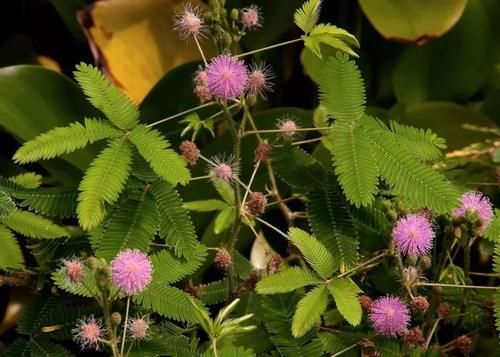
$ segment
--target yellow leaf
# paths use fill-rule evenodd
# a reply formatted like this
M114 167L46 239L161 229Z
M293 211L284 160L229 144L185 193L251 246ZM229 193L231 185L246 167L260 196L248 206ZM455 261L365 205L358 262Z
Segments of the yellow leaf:
M177 34L173 29L172 16L183 7L183 1L179 0L103 0L95 3L79 14L79 20L88 38L94 56L108 77L124 90L136 103L140 103L145 96L158 80L170 69L186 62L201 58L193 40L184 41L178 38ZM208 53L213 52L211 43L205 39L202 43L203 47L210 49ZM195 4L202 1L190 1Z

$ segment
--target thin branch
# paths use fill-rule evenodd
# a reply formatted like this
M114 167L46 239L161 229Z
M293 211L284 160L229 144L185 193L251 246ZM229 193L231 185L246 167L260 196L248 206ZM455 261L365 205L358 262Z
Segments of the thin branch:
M258 49L240 54L235 56L235 57L239 58L251 55L257 53L261 52L280 47L299 42L303 41L301 37L296 39L272 45Z
M208 64L203 51L199 42L197 36L193 36L196 44L200 53L206 68L208 65Z
M470 285L450 284L432 283L428 282L421 282L414 284L417 286L430 286L434 287L453 288L457 288L478 289L486 289L495 290L500 289L500 285L499 287L493 286L482 286Z
M288 238L287 234L286 234L279 229L273 225L256 216L255 215L254 219L265 225L273 230L284 237L284 238L288 239Z
M267 129L263 130L255 130L247 131L242 134L242 136L253 134L275 133L280 133L284 130L278 129ZM297 132L302 132L315 131L326 130L330 130L333 128L331 127L317 127L313 128L297 128L292 131Z
M380 259L388 255L388 252L386 251L374 257L347 271L339 275L337 278L341 278L346 276Z
M435 322L430 332L426 341L425 348L426 349L428 349L430 343L434 334L441 319L439 317Z
M340 351L335 353L336 354L332 354L331 357L335 357L339 356L352 349L358 346L358 344L356 343Z
M196 107L191 108L184 111L171 116L152 123L147 125L145 126L149 128L150 128L173 119L177 118L190 113L194 111L208 107L217 104L217 102L207 102L209 103L202 104Z

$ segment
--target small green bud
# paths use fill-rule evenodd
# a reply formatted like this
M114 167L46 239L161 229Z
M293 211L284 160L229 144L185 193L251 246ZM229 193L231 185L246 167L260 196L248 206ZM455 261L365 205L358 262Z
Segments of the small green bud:
M116 312L113 312L111 316L111 323L115 326L119 326L121 324L122 318L120 313Z
M239 11L236 9L232 9L230 15L231 20L236 21L239 19Z
M89 257L86 262L88 266L91 270L95 270L99 266L99 262L97 258L95 257Z
M109 271L107 267L103 268L104 267L99 267L96 271L96 276L95 274L96 279L96 283L98 287L101 291L109 290L109 286L110 278Z
M424 256L420 258L420 265L422 270L425 271L431 268L432 264L432 261L430 257L428 256Z
M417 261L417 257L415 256L409 256L407 259L408 264L414 266L416 265Z
M223 34L223 42L225 47L230 47L232 43L232 37L229 33L225 32Z
M257 101L257 97L255 93L251 93L247 96L246 101L246 103L251 107L255 105Z

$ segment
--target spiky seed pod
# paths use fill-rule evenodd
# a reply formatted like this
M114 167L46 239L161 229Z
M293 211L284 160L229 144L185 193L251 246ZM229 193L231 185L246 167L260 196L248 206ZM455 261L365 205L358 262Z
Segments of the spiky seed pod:
M184 291L190 295L197 299L201 299L202 295L199 289L193 285L191 281L189 281L184 288Z
M411 306L412 310L418 313L424 314L426 312L430 305L426 297L422 296L417 296L415 297L414 297L411 303Z
M253 216L257 216L263 213L264 213L267 204L267 200L265 196L265 195L259 192L252 192L250 195L248 200L246 204L246 208L249 213Z
M196 163L198 159L200 154L200 150L197 148L196 144L190 141L187 140L182 142L179 148L182 156L190 166L194 166Z
M370 312L372 305L373 301L372 298L366 295L362 295L359 297L359 301L363 310L368 313Z
M466 335L462 335L457 338L455 344L456 348L464 355L469 355L471 349L472 343L472 339Z
M446 320L449 316L451 313L451 307L448 303L444 302L446 303L441 303L438 308L438 315L440 319Z
M425 342L425 338L424 338L422 330L418 326L407 330L404 334L404 339L405 343L409 345L422 346Z
M261 13L259 8L255 4L241 10L240 22L244 29L248 29L250 30L258 28L262 26L262 21L263 21Z
M262 142L264 143L259 144L256 149L254 153L254 162L266 162L268 158L272 148L270 144L266 142Z
M216 254L214 258L214 263L218 269L225 271L229 270L229 269L232 265L232 258L229 252L225 249L219 249Z
M431 268L432 264L432 259L428 256L424 256L420 258L420 266L423 272Z
M80 259L76 258L66 260L65 258L63 261L64 270L66 274L67 278L70 283L78 283L82 281L84 277L84 270L83 272L84 267L83 263Z
M281 269L283 262L282 256L275 254L269 257L267 264L267 270L269 274L273 274L277 272Z

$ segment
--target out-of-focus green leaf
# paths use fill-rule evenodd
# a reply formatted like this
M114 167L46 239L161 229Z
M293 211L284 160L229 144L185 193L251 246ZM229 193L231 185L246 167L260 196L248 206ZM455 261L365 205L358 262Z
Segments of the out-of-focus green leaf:
M411 0L380 0L376 1L370 0L360 0L359 3L363 11L375 28L387 39L402 41L409 41L419 43L440 36L451 28L457 21L460 17L468 0L421 0L417 1Z
M85 99L78 87L68 78L59 73L36 66L23 65L0 68L0 125L15 136L20 142L32 139L40 134L56 127L65 126L69 123L83 120L84 116L91 116L96 112ZM68 184L74 182L79 170L83 170L87 168L91 160L97 155L98 151L96 147L91 146L71 154L62 156L63 159L72 165L61 165L61 161L47 162L40 163L58 179Z
M393 73L392 79L395 95L399 102L411 104L431 100L441 100L462 101L468 99L479 91L484 85L493 68L494 59L493 52L493 42L486 12L480 0L469 0L467 7L461 19L451 31L441 38L421 47L409 47L399 60Z

